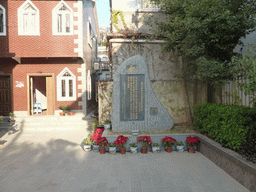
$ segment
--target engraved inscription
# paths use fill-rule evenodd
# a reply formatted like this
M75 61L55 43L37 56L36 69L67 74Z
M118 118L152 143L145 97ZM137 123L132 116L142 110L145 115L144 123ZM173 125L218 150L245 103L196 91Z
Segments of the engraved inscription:
M150 115L157 115L158 112L157 107L150 107Z
M145 118L145 103L144 99L145 95L144 85L145 79L144 75L124 75L119 77L121 81L120 88L120 92L121 90L120 99L120 120L123 121L143 121Z

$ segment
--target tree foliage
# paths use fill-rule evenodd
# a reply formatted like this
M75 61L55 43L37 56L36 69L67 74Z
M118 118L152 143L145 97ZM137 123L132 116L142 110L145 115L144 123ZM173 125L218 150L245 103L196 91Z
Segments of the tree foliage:
M240 39L255 30L256 21L255 20L256 7L255 0L237 0L236 1L228 0L151 0L160 4L160 11L162 11L166 19L158 19L150 16L145 24L152 25L152 30L156 38L166 38L165 50L176 49L189 65L193 65L194 72L193 76L212 81L219 79L232 78L231 67L234 67L228 64L234 54L233 51L237 44L243 45ZM209 71L206 70L210 67Z
M246 79L248 80L240 83L239 84L240 88L245 91L245 94L250 95L255 95L256 91L256 56L252 53L254 52L255 54L256 48L256 47L251 45L249 45L249 48L247 54L244 56L233 56L230 63L232 63L234 67L235 71L234 74L236 74L236 77L242 77ZM256 106L256 98L255 98L250 102L253 102L254 106Z

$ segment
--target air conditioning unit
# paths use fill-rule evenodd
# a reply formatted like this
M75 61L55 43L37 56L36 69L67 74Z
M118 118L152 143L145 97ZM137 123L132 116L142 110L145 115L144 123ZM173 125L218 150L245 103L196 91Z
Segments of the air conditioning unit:
M94 70L100 70L100 64L98 63L94 63Z

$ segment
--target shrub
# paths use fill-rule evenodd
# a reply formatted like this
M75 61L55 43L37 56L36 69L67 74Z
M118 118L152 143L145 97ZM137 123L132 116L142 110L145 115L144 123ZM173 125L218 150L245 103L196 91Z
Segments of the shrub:
M246 136L248 132L252 127L256 119L256 108L252 108L243 106L222 104L210 103L206 104L200 104L195 107L194 116L194 123L198 131L202 133L207 133L211 137L223 145L235 150L239 149L242 144L246 142Z

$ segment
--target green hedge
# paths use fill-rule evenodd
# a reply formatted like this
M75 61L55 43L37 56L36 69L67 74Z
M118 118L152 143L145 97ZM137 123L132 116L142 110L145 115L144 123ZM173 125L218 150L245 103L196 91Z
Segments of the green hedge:
M252 108L244 106L233 105L210 103L205 104L200 104L195 107L194 116L194 123L198 131L202 133L206 133L225 146L227 146L232 149L235 150L239 149L241 145L245 142L247 138L247 134L250 129L252 129L256 121L256 108Z

